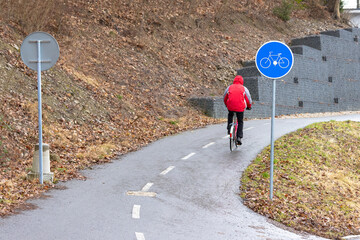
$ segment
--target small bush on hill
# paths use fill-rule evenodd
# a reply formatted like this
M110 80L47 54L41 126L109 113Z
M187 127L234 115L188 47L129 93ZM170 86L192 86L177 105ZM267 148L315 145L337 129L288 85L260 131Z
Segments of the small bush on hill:
M273 11L274 15L281 19L282 20L286 22L286 21L290 20L290 16L292 12L294 5L295 4L291 1L287 0L283 0L280 6L274 8Z

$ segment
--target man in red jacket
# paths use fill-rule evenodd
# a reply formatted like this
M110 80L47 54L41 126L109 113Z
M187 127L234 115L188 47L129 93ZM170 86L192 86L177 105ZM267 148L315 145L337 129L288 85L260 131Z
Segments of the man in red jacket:
M227 127L229 135L230 131L230 125L233 120L234 113L236 113L237 118L238 122L237 137L238 144L241 145L241 139L243 136L243 121L244 113L245 109L251 110L252 99L249 90L243 86L244 81L242 76L237 75L234 80L232 85L227 88L224 94L224 102L229 112L228 115L228 123Z

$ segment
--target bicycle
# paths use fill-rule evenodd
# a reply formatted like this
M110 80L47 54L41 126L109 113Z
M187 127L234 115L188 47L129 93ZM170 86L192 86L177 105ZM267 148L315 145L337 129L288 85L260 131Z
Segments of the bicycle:
M233 121L230 125L230 151L232 151L237 148L238 144L237 143L237 138L236 134L237 136L238 120L237 122L236 116L233 117ZM235 120L236 119L236 122Z
M277 54L272 54L272 52L269 52L269 56L267 57L262 58L260 61L260 65L261 67L266 69L270 67L272 63L275 66L279 65L280 68L286 68L288 67L290 63L288 59L285 57L281 57L281 53Z
M238 121L236 117L236 114L233 116L233 120L231 124L230 125L229 137L230 141L230 150L232 151L237 148L237 147L240 143L241 146L241 141L238 145L237 137L238 123ZM246 110L250 110L252 109L251 107L247 107ZM236 119L236 121L235 122L235 117Z

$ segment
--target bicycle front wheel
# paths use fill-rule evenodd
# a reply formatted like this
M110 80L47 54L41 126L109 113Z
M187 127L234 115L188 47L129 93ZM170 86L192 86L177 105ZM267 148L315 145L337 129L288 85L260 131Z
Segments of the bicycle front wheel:
M287 68L288 67L290 63L288 59L284 57L282 58L280 58L279 63L279 67L283 68Z

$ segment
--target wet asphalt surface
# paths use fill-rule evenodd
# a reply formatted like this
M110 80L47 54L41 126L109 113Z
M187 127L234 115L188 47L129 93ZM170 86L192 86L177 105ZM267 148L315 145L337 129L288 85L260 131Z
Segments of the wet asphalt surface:
M87 181L74 180L57 185L64 190L52 190L46 193L47 197L29 201L37 207L6 218L0 218L0 239L91 239L158 240L217 240L254 239L277 240L300 239L323 239L310 235L296 232L274 224L266 218L252 211L243 205L239 193L240 178L242 173L260 151L270 143L270 119L245 121L243 145L230 153L225 124L216 125L164 138L136 152L124 155L111 163L95 167L91 170L84 171ZM351 120L360 121L360 114L319 118L299 119L276 119L275 124L275 138L315 122L331 120Z

